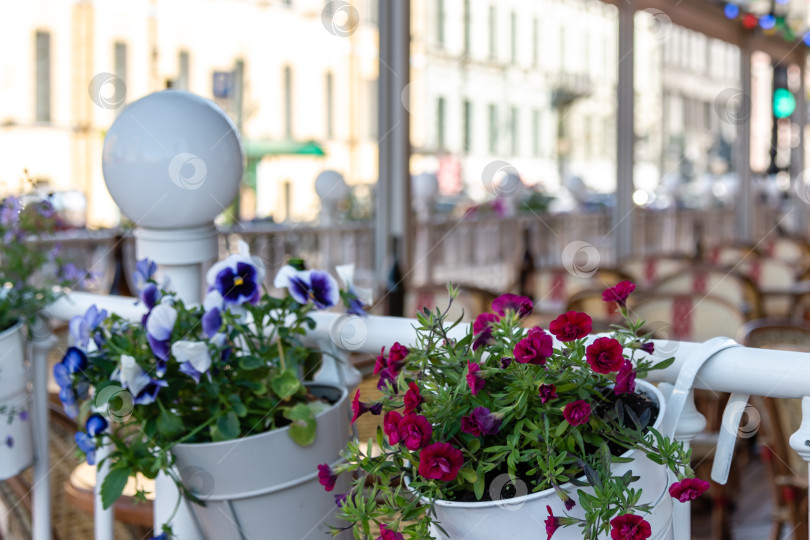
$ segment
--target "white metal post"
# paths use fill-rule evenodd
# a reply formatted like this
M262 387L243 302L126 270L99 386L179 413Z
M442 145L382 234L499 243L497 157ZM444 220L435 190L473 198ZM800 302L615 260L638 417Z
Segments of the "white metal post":
M109 453L109 443L104 443L96 450L97 476L97 480L94 487L94 528L95 540L113 540L114 536L114 506L108 509L104 509L101 496L102 479L106 477L109 472L109 462L104 460Z
M624 2L618 2L619 18L618 49L617 112L617 144L616 153L617 167L615 201L613 220L613 228L616 262L620 262L633 254L633 214L634 204L632 198L634 187L634 149L635 145L634 120L634 30L635 0L628 0Z
M39 319L30 329L32 334L31 349L31 365L33 389L32 418L34 429L34 444L36 459L33 469L32 522L34 540L51 540L51 498L49 440L49 428L47 354L57 342L44 319Z

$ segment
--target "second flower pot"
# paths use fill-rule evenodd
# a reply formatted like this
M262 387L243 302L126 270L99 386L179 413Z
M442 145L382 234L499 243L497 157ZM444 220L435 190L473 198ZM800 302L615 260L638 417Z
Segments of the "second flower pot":
M23 324L20 322L0 333L0 411L4 411L0 416L0 481L15 476L31 465L34 461L33 434L29 417L30 399L26 387L27 378L24 357Z
M206 502L206 506L189 504L205 538L241 539L266 538L317 540L328 538L329 525L346 525L333 517L337 509L334 494L346 492L349 486L349 475L341 475L333 493L326 493L318 481L317 465L323 463L335 466L340 460L339 452L347 445L349 434L348 391L344 388L313 384L308 387L315 394L334 404L329 409L317 415L317 435L314 443L306 447L298 446L289 436L287 427L234 440L221 442L176 445L172 450L181 479L196 496ZM336 538L349 538L348 532Z
M544 521L548 515L546 507L550 507L554 515L584 518L584 511L579 503L575 488L570 483L563 486L578 504L567 513L564 504L552 488L546 490L508 499L479 502L461 502L438 500L434 502L437 520L448 534L433 529L432 534L436 540L460 539L473 540L495 540L537 538L544 529ZM650 514L641 516L650 523L652 530L651 540L672 540L672 510L673 500L668 492L670 478L666 467L654 463L639 451L628 451L622 456L634 458L632 462L613 465L612 470L618 476L631 469L640 479L632 486L643 491L640 502L651 504L654 509ZM648 382L638 380L636 390L645 394L659 405L659 414L652 427L658 429L665 414L665 402L659 390ZM581 540L583 536L579 526L560 527L554 534L553 540ZM531 492L531 485L526 490ZM591 488L583 488L586 492Z

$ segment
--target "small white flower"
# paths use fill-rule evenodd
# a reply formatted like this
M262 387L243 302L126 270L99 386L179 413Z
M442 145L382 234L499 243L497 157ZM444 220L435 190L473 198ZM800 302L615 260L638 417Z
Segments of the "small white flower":
M208 346L205 342L180 340L173 343L171 347L172 356L180 363L189 362L196 371L203 373L208 371L212 362L209 351Z
M120 381L124 387L130 391L136 397L151 381L149 375L140 367L132 356L126 355L121 355L120 360Z
M280 269L276 276L274 280L274 288L289 288L290 279L298 274L298 271L293 267L289 265L286 265Z
M165 303L161 303L154 307L148 317L146 323L146 327L148 334L158 341L165 341L169 339L177 318L177 312L173 307Z

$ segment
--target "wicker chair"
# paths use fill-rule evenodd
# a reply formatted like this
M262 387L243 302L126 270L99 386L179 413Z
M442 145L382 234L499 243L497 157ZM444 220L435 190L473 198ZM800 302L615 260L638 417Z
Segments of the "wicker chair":
M631 276L616 269L606 268L599 268L592 274L580 276L562 267L546 268L535 272L532 277L536 313L539 311L559 314L571 297L582 291L599 288L604 289L624 280L633 280Z
M762 297L763 314L768 317L786 317L790 316L794 301L792 294L774 294L778 291L789 290L796 281L797 268L779 259L761 258L748 258L741 261L732 268L751 279L759 290Z
M670 255L672 256L650 257L638 259L632 259L624 262L618 267L622 272L631 277L629 278L642 288L648 288L653 286L657 282L669 276L674 275L691 267L694 263L693 259L686 255Z
M660 325L660 333L667 338L682 341L704 341L716 336L736 336L746 320L742 310L725 299L711 295L683 294L655 294L629 305L635 316L648 322ZM662 330L669 327L668 331Z
M762 449L761 453L769 474L774 503L773 526L769 539L774 540L782 537L782 531L786 526L794 539L803 539L808 537L807 508L808 502L807 479L807 465L788 444L788 439L798 428L801 422L801 400L762 398L762 420L760 429ZM810 326L799 322L780 319L762 319L747 323L741 331L743 345L759 348L810 352Z
M704 295L709 294L726 300L739 308L748 320L759 318L761 314L761 300L759 291L754 283L747 277L739 273L704 265L696 265L683 270L677 274L664 279L656 283L649 295L653 296L664 294L683 294Z
M716 246L707 250L704 259L707 264L722 267L733 266L742 261L762 258L763 254L759 249L753 246L745 244L733 244L731 245Z

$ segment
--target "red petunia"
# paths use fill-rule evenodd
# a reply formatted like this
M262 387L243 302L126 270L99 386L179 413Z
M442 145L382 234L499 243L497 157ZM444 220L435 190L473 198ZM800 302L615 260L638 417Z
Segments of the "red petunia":
M549 516L545 520L545 527L547 535L547 540L551 540L552 536L561 525L559 518L554 516L551 507L547 505L547 509Z
M336 475L328 464L321 464L317 466L318 470L318 475L319 483L324 487L327 492L333 490L337 479L337 475Z
M569 311L561 315L549 324L549 330L559 340L563 342L568 342L583 338L591 332L592 328L592 318L586 314L573 311Z
M629 360L625 360L624 363L617 373L616 382L614 389L615 395L620 395L626 393L633 393L635 390L635 386L636 372L633 368L633 364Z
M505 294L496 298L492 303L492 310L500 316L505 316L507 311L515 312L520 318L525 317L533 312L533 303L531 299L527 297L510 294Z
M426 479L435 479L443 481L451 481L455 479L464 462L462 452L448 443L438 442L430 445L423 449L420 454L420 460L418 471L421 476Z
M597 339L590 345L586 349L586 356L587 362L595 372L605 374L617 371L621 368L624 363L623 349L620 343L615 339L606 337L602 337Z
M467 382L471 390L472 395L477 395L478 392L482 390L485 384L485 379L477 374L481 369L480 365L476 363L472 363L468 361L467 368L468 366L468 373L466 377Z
M591 406L585 400L576 400L576 401L568 403L563 410L563 415L566 421L572 426L580 425L588 422L591 414Z
M696 499L708 490L710 486L710 483L698 478L687 478L683 480L675 483L669 488L669 492L672 497L683 503Z
M603 301L608 302L616 302L621 307L625 307L627 299L631 293L635 290L636 286L632 281L622 281L613 287L606 289L602 295Z
M398 424L398 430L402 441L408 450L415 451L427 445L430 441L433 430L431 423L423 416L412 413L402 417Z
M536 327L529 330L528 335L517 343L513 351L516 361L520 363L528 363L538 365L544 365L546 361L553 353L553 342L552 337L541 328Z
M409 382L409 388L404 397L404 406L405 404L404 414L408 414L417 410L424 401L420 394L420 390L418 386L415 382Z
M401 440L401 436L398 425L402 418L401 414L395 411L390 411L385 414L383 424L383 430L389 440L389 444L394 445L398 444Z
M552 384L542 384L539 388L539 395L542 405L553 399L558 397L556 393L556 386Z
M482 313L477 316L473 324L473 332L475 336L480 333L486 329L491 327L495 323L499 322L499 318L498 315L491 313Z
M381 535L375 539L377 540L404 540L403 534L396 531L389 530L386 524L380 524L380 531Z
M611 540L645 540L652 535L651 527L648 522L644 520L641 516L629 514L624 514L610 520L611 529Z

